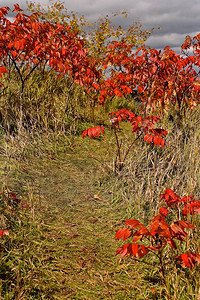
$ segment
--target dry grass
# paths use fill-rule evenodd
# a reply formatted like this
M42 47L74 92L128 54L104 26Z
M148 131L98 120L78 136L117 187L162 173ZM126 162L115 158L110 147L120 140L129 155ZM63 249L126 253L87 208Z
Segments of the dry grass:
M5 210L5 197L1 205L2 222L1 226L9 226L10 235L1 240L1 298L6 299L143 299L165 299L165 291L160 280L160 275L142 264L136 263L127 259L120 261L114 256L116 249L120 243L114 240L115 231L123 226L123 219L133 217L145 222L156 213L160 204L159 195L167 188L173 188L179 195L191 194L198 200L200 195L199 156L200 133L197 113L192 117L188 116L182 128L166 124L170 127L166 148L156 149L139 141L128 157L125 168L118 175L113 172L112 158L116 159L113 153L114 145L114 140L109 130L102 140L84 140L52 134L39 134L35 136L24 133L23 137L5 138L1 146L1 180L4 195L11 191L28 202L31 208L25 210L15 209L8 205ZM172 265L169 269L168 284L172 294L172 299L198 299L200 291L197 270L183 270ZM192 240L191 247L195 249L200 247L199 240ZM13 220L12 224L6 223L6 216ZM130 139L127 131L122 137ZM199 218L195 222L198 226ZM156 290L153 294L152 286ZM173 271L174 277L170 276Z

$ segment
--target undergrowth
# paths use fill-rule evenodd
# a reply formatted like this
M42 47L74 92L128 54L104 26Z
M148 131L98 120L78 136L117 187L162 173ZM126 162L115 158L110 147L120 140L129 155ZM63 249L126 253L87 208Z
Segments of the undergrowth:
M15 22L10 22L6 17L9 7L0 8L1 45L0 86L0 276L0 299L117 299L151 299L200 300L199 267L187 270L176 264L166 266L166 275L163 286L160 273L152 269L153 259L147 258L147 266L135 260L115 257L116 249L122 245L114 239L116 231L122 226L127 218L138 218L145 226L158 212L161 202L160 196L167 188L179 195L191 195L196 199L200 199L200 159L199 74L196 70L199 65L199 34L192 38L188 35L182 47L183 57L166 47L161 51L146 48L143 44L151 32L143 30L139 24L131 25L126 33L119 28L111 26L107 16L91 27L94 31L87 40L83 31L85 21L74 14L70 16L63 14L64 7L59 1L48 7L48 12L38 18L37 13L30 16L24 15L18 4L14 4ZM200 241L191 234L187 236L186 245L193 253L200 250ZM199 234L199 215L189 220L196 226L195 233ZM121 109L130 110L123 117L115 112ZM152 128L160 119L162 115L160 128ZM188 48L193 49L194 56L189 56ZM34 9L34 4L29 4L29 10ZM122 119L131 123L120 124ZM89 141L80 137L91 137ZM115 36L115 41L107 44ZM138 135L133 141L133 133ZM97 36L96 44L92 43ZM62 22L69 17L67 23ZM144 141L141 136L145 132Z
M158 196L169 186L179 194L191 194L199 200L199 123L197 110L192 116L188 114L183 121L182 127L170 123L167 119L163 121L169 133L166 148L155 148L139 140L130 153L125 167L117 175L114 171L115 143L112 131L108 130L104 137L88 142L77 136L71 136L53 132L31 132L24 131L23 136L2 136L1 145L1 228L9 229L9 235L4 236L1 240L1 297L8 299L92 299L165 299L165 292L158 273L149 268L131 260L119 260L114 256L118 243L114 239L115 232L121 226L126 218L138 218L145 223L157 212L160 202ZM199 280L195 270L185 270L181 268L168 269L167 283L174 299L199 299ZM122 144L124 151L131 137L126 126L121 132ZM198 240L192 240L191 247L195 249L200 247ZM14 193L20 201L18 205L9 194ZM23 207L20 202L29 204ZM169 276L172 271L174 276Z

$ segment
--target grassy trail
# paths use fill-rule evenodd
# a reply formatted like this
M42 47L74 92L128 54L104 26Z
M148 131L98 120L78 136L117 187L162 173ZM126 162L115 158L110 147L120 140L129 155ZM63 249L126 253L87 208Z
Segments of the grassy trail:
M147 222L158 210L159 196L163 191L164 184L173 188L172 183L177 187L177 180L181 183L180 194L184 194L183 190L191 191L191 194L197 194L199 185L198 174L193 168L200 164L198 158L194 155L188 159L192 152L186 151L188 146L193 152L199 151L198 144L194 139L194 146L185 144L185 154L178 160L173 161L180 154L180 147L174 153L174 141L169 149L159 150L159 162L153 150L137 146L136 152L132 152L129 167L125 169L123 174L114 175L112 171L108 172L108 162L110 167L114 154L113 139L109 135L103 140L83 140L78 138L70 144L67 139L61 142L43 137L37 140L29 137L18 141L13 139L2 145L0 160L1 164L0 173L0 179L6 193L13 192L23 201L27 200L31 207L26 210L18 210L16 216L12 209L6 211L1 207L5 219L7 213L12 219L14 225L10 227L4 224L0 228L10 228L10 235L1 241L4 250L0 254L1 263L0 268L0 294L4 300L49 299L75 299L79 300L107 299L120 300L167 299L166 293L159 270L127 258L120 261L115 255L116 249L126 242L114 240L116 230L123 227L125 218L135 218ZM196 274L196 270L186 271L174 266L168 266L167 271L167 278L171 291L173 300L199 299L199 278ZM186 174L185 169L193 176L196 186L185 180ZM157 264L156 258L149 255L146 262ZM172 270L176 276L170 277Z
M127 263L119 263L115 255L118 244L114 239L115 231L122 225L123 211L118 204L112 204L110 198L110 192L101 188L98 180L102 171L92 159L88 159L87 150L80 152L67 153L57 156L52 160L36 160L30 168L34 169L37 179L35 183L35 189L39 191L41 200L40 215L41 223L37 225L38 233L35 242L34 251L38 260L31 276L34 280L27 280L27 291L23 291L25 300L27 295L33 299L136 299L145 299L144 291L142 291L141 282L138 281L139 273L138 266L135 268Z

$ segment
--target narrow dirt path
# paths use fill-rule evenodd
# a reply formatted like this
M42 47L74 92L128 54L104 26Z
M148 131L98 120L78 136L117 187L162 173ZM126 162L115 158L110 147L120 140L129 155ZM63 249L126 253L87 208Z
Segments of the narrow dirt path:
M114 238L115 232L122 221L122 213L119 206L111 204L109 191L106 191L97 184L100 171L98 165L78 154L67 154L56 157L43 170L43 176L38 178L39 189L42 196L42 204L45 209L43 220L40 226L43 237L41 243L41 258L43 269L40 285L43 285L45 299L136 299L135 296L141 288L135 281L138 275L129 264L119 263L115 256L117 244Z

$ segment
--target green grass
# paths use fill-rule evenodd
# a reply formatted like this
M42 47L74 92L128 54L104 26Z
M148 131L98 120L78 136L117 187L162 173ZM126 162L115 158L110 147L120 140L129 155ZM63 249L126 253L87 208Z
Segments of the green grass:
M10 192L16 193L22 201L27 201L31 207L23 210L15 208L8 204L6 196L1 196L1 227L9 227L10 235L1 239L1 248L0 287L2 299L150 299L167 299L165 290L162 284L160 274L149 267L127 258L122 260L115 256L116 248L123 243L114 239L116 230L123 227L124 220L131 217L139 219L145 223L157 213L160 202L159 196L167 187L173 189L182 196L192 194L196 199L200 198L199 154L200 134L197 111L192 117L188 116L181 128L171 125L165 120L165 127L170 131L166 148L155 149L139 140L129 155L124 169L118 174L113 173L116 151L114 137L108 129L105 136L96 140L82 139L77 136L62 135L46 133L30 134L25 132L20 138L16 137L2 136L0 179L2 187L2 195L6 195ZM167 280L173 299L199 299L199 270L185 270L177 266L169 266ZM192 239L191 248L196 249L200 247L199 239ZM125 125L125 133L120 132L122 138L130 140L130 135ZM197 236L199 233L199 218L196 218ZM125 151L126 141L122 145Z

